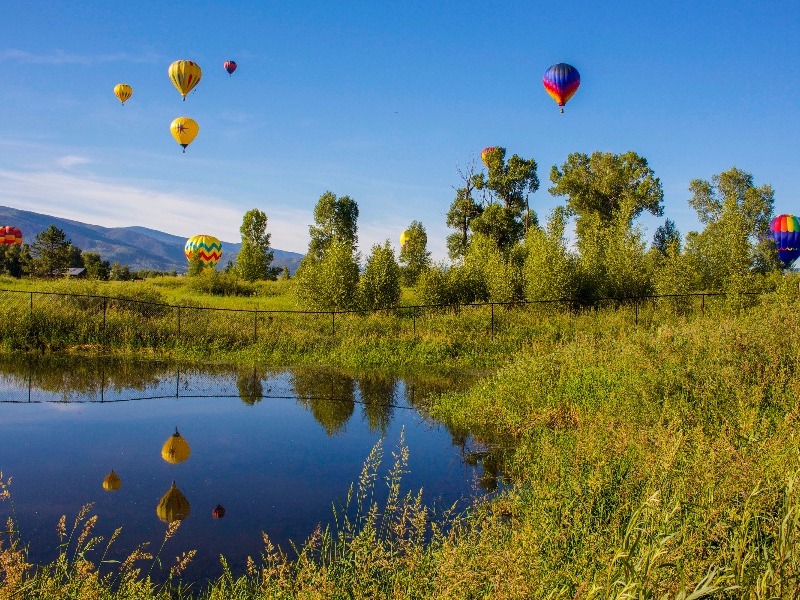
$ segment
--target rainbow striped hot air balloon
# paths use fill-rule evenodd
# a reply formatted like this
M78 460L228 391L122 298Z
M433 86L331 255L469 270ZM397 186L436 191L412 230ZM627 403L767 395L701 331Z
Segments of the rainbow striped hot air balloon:
M0 226L0 245L21 245L23 240L21 229L11 226Z
M552 66L544 73L543 80L543 84L547 92L557 103L561 108L560 113L564 112L563 108L568 100L574 95L580 85L580 74L576 68L566 63L560 63Z
M779 259L787 269L800 255L800 220L795 216L788 214L783 214L773 219L770 223L770 237L775 241L778 251Z
M191 261L196 253L199 257L201 262L206 266L215 266L221 258L222 254L222 244L220 240L214 236L201 234L193 236L188 239L185 245L184 252L187 260Z

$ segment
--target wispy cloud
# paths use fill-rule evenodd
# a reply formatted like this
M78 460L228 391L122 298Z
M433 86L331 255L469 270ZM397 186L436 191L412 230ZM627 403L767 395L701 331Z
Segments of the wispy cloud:
M95 64L99 62L122 62L151 63L158 61L158 56L153 53L136 54L122 53L91 55L69 53L59 50L46 54L35 54L27 51L16 49L0 50L0 62L12 61L30 64L64 65L69 64L84 65Z
M86 157L74 155L67 155L57 159L56 164L61 167L65 169L69 169L75 166L84 164L88 164L92 162L92 160Z

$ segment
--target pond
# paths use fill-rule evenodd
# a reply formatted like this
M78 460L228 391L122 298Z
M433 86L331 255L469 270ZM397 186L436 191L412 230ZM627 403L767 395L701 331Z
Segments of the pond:
M177 534L166 543L152 574L159 581L180 553L194 548L198 553L184 576L190 581L220 575L219 556L224 554L235 575L243 572L247 556L259 557L263 548L261 531L291 555L290 539L301 545L318 524L333 523L333 506L343 504L373 445L382 440L384 459L376 486L376 496L385 495L387 473L402 437L411 455L402 483L404 492L423 490L424 503L440 512L454 504L464 509L473 498L496 490L501 473L493 456L466 432L452 432L425 415L424 405L431 394L463 386L475 376L454 373L404 377L371 374L354 376L328 369L293 368L269 370L258 367L181 366L164 362L37 357L0 359L0 472L12 478L12 503L0 503L0 518L13 512L32 561L41 564L55 559L59 542L55 528L61 515L67 515L68 530L82 506L92 502L91 514L99 516L95 532L108 540L116 527L123 527L107 558L120 561L144 541L156 553L163 540L168 520L181 519ZM105 544L92 557L99 561Z

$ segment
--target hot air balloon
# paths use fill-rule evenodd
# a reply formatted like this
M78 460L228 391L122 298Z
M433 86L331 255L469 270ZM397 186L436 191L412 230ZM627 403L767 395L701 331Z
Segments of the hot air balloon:
M115 491L120 489L122 483L120 478L113 469L104 479L102 483L103 489L107 491Z
M487 168L489 167L488 161L491 154L495 152L499 148L493 147L485 147L481 153L481 157L482 161Z
M190 458L191 450L187 442L180 434L176 428L175 432L163 445L161 453L162 457L165 461L174 464L178 464Z
M216 519L220 519L224 517L225 515L225 509L222 505L218 504L212 511L212 516Z
M122 105L132 96L132 88L129 84L119 83L114 88L114 93L117 98L121 101Z
M156 512L159 519L169 524L175 521L181 521L188 517L190 513L190 505L187 499L176 486L174 481L172 485L165 495L161 498L156 508Z
M790 267L793 262L800 256L800 219L795 216L787 214L783 214L773 219L770 223L770 236L775 242L780 260L786 268Z
M200 260L204 265L213 267L221 259L222 253L222 242L217 238L210 235L201 234L190 237L185 244L184 252L187 260L191 261L195 254L199 255Z
M170 129L173 136L178 143L184 148L183 152L185 153L186 148L195 138L199 131L199 126L196 121L188 117L177 117L171 124Z
M0 226L0 245L21 245L23 240L21 229L11 226Z
M411 236L411 232L408 230L404 231L403 231L400 237L400 241L401 249L404 249L409 241Z
M237 67L237 63L234 61L226 61L224 64L224 68L231 76L234 71L235 71Z
M179 60L172 63L168 70L168 76L185 100L186 96L199 82L202 76L202 72L200 66L192 61L186 60Z
M557 103L561 108L560 113L564 112L563 107L566 103L576 92L580 84L580 74L573 66L564 63L560 63L550 67L544 74L543 79L543 84L547 92Z

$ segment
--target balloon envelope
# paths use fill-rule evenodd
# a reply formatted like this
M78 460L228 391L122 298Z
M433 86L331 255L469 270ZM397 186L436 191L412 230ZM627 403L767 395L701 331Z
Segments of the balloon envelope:
M115 491L121 488L121 478L112 470L104 479L102 483L102 487L107 491Z
M238 64L234 61L227 61L223 64L225 69L229 74L229 75L233 73L236 69Z
M201 262L207 266L213 266L217 264L221 258L222 254L222 244L220 240L214 236L202 234L193 236L188 239L185 245L184 252L188 261L191 261L196 253L199 257Z
M402 232L400 238L400 242L401 248L405 248L410 238L411 232L408 230Z
M175 140L184 148L184 153L186 148L195 138L199 131L199 126L196 121L188 117L178 117L171 123L170 130Z
M580 84L580 75L576 68L566 63L560 63L550 67L545 73L543 77L543 84L547 92L557 103L561 108L574 95Z
M131 97L132 93L132 88L129 84L119 83L114 88L114 94L121 102L124 106L125 101Z
M172 63L168 69L168 76L185 100L186 96L199 82L202 76L202 71L199 65L190 60L179 60Z
M12 226L0 226L0 245L18 245L22 244L23 239L21 230Z
M783 214L774 218L770 223L770 237L775 241L779 257L784 266L788 268L800 255L800 218L789 214Z
M481 153L481 157L482 161L487 168L489 167L488 161L491 154L495 152L498 149L495 147L485 147Z
M191 449L186 441L179 433L176 428L175 432L163 445L161 453L163 459L172 464L177 464L183 462L189 458L191 453Z
M173 482L172 486L160 500L156 508L157 516L163 521L167 523L183 520L189 516L190 512L190 505L187 499L180 491Z

